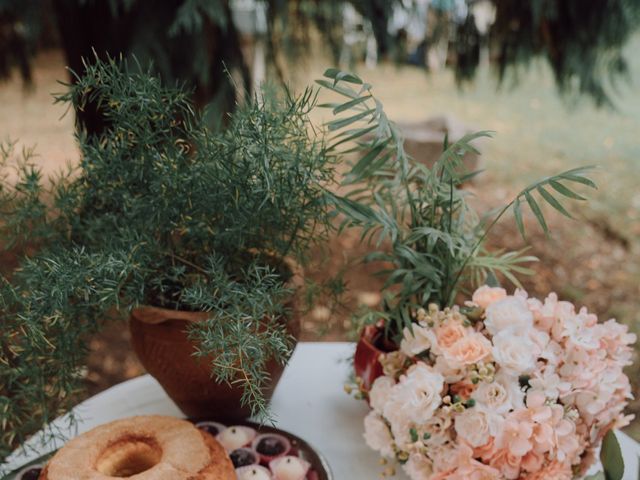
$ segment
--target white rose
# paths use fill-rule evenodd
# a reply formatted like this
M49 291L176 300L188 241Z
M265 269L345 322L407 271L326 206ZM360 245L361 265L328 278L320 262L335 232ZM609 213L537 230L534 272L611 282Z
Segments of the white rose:
M529 338L518 336L514 330L510 329L502 331L493 337L493 347L492 351L494 359L499 366L516 377L529 372L533 370L536 366L534 344Z
M493 335L499 334L499 332L508 328L513 328L521 334L525 334L533 325L533 314L528 308L527 300L520 296L509 296L493 303L488 306L486 310L486 318L484 322L486 329Z
M408 356L415 356L431 348L432 344L433 332L429 329L416 324L414 324L411 329L405 327L403 331L403 338L400 345L400 350Z
M418 363L411 367L405 375L401 376L400 381L392 389L391 394L384 408L384 415L390 422L422 424L432 417L433 413L441 403L441 395L444 385L444 379L442 375L436 372L430 367L423 363Z
M475 408L469 408L455 417L454 426L457 434L465 440L473 447L479 447L487 443L490 435L489 424L487 416L484 412Z
M369 392L369 401L372 408L378 413L383 414L384 406L388 401L391 395L392 387L396 384L393 378L386 376L381 376L375 380Z
M365 426L364 438L367 445L372 449L379 452L384 457L393 457L394 453L393 444L393 439L390 430L380 415L373 411L372 411L364 418L364 428Z
M472 397L476 402L476 408L487 411L494 412L498 414L504 414L510 411L513 407L511 403L509 394L506 388L499 381L487 382L484 381L479 383L477 389L473 392Z
M431 477L433 470L432 462L423 454L414 453L409 456L409 460L403 465L404 472L413 480L423 480Z

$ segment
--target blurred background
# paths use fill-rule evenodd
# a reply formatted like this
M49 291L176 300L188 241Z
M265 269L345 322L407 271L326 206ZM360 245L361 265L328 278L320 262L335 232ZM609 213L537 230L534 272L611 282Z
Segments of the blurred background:
M134 56L143 67L151 63L166 83L183 83L193 89L196 106L205 109L212 128L224 128L225 117L263 82L289 85L295 90L303 89L332 65L355 71L372 85L391 117L402 126L409 152L427 163L437 157L446 133L451 140L477 128L496 131L495 138L480 144L482 156L470 159L475 167L487 170L469 187L480 211L500 205L536 177L581 165L600 165L595 178L600 189L571 221L549 212L551 237L530 228L531 253L539 258L534 275L521 279L530 294L543 298L551 291L597 313L601 319L615 317L640 333L640 30L640 3L636 0L395 0L266 0L0 0L0 140L16 140L21 147L35 148L44 171L52 175L67 164L79 162L74 135L76 114L94 135L103 127L91 111L70 112L51 97L83 71L83 58L110 55ZM343 273L349 290L341 303L318 304L304 317L304 340L349 340L351 315L360 305L377 306L381 281L370 276L367 267L355 262L366 250L355 233L333 238L327 248L317 252L317 264L307 275L317 281ZM128 344L128 331L117 324L90 340L92 351L86 378L89 395L143 372ZM491 245L513 249L525 246L512 222L504 221L492 232ZM640 368L629 372L638 397ZM636 421L628 432L640 440L640 424ZM2 268L12 267L11 254L3 255ZM640 412L639 401L631 409Z

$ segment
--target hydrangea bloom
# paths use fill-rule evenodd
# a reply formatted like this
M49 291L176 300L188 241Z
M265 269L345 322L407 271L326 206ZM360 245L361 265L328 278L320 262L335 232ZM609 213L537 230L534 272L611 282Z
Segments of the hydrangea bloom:
M509 296L504 290L485 286L476 291L467 305L483 310L479 320L471 320L457 307L441 310L431 305L428 312L421 311L414 328L404 330L400 351L382 356L385 375L376 380L369 394L372 411L365 421L365 442L383 456L399 460L412 480L495 479L571 479L575 471L584 471L594 459L593 452L608 430L629 423L623 412L631 393L630 384L622 369L631 363L632 351L630 346L637 338L614 320L598 324L596 316L550 294L544 302L530 298L520 290Z

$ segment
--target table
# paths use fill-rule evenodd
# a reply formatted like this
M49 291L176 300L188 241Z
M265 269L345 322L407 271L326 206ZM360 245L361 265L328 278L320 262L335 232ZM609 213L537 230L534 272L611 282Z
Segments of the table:
M274 395L272 402L272 410L276 418L278 427L304 438L328 459L336 480L372 480L380 477L381 469L377 454L366 447L362 439L362 421L368 410L364 402L355 400L344 393L343 388L350 370L350 360L355 348L352 343L301 343L297 347ZM146 375L115 386L87 400L76 407L73 412L82 419L75 432L70 430L67 417L61 417L54 422L55 427L71 436L83 432L106 422L131 415L156 414L184 417L152 377ZM624 480L638 480L640 446L625 434L617 432L627 465ZM58 447L54 443L36 451L16 452L8 459L8 465L13 469ZM394 479L407 480L403 474L398 474ZM37 435L31 443L37 446Z

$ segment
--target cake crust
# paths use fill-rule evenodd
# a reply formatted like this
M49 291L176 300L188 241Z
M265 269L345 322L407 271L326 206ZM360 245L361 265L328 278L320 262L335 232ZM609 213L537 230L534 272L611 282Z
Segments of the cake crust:
M233 464L222 446L210 435L184 420L161 416L137 416L102 425L71 440L53 456L40 475L39 480L106 480L128 478L139 480L236 480Z

